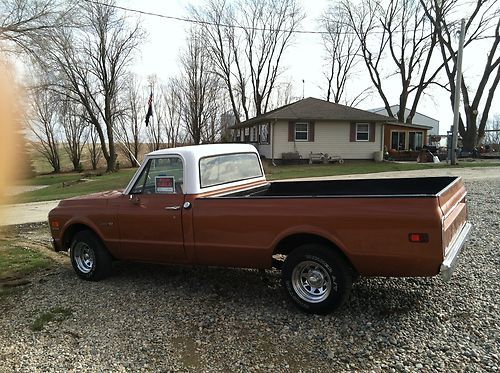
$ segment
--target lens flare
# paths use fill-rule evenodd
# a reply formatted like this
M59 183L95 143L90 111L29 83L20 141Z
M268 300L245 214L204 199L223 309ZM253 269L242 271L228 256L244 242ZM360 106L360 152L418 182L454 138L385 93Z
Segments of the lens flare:
M15 176L16 164L17 159L16 154L17 144L16 140L20 130L22 117L19 91L15 82L15 77L13 69L5 59L0 56L0 223L3 223L3 205L8 202L8 188L12 185L12 181Z

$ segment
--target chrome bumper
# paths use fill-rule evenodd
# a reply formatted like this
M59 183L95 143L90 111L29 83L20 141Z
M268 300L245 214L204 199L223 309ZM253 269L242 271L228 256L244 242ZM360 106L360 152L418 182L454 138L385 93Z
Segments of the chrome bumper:
M465 225L449 250L441 265L440 270L440 275L444 281L449 281L456 266L460 252L465 245L467 239L471 230L472 226L470 223L466 223Z

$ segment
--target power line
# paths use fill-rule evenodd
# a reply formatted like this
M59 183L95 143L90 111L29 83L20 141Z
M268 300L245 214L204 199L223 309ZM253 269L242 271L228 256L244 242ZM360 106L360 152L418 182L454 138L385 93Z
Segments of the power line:
M112 4L108 4L95 0L83 0L96 5L105 6L112 8L119 9L127 12L131 12L139 14L173 20L190 23L231 28L247 30L264 31L277 31L286 33L307 34L313 34L326 35L330 32L322 31L293 30L281 29L276 29L253 27L244 27L246 26L218 23L209 21L199 20L183 17L173 16L130 8Z
M102 6L118 9L126 12L130 12L139 14L149 16L173 20L195 24L231 28L236 29L260 31L265 31L291 33L299 34L320 35L329 35L332 33L326 31L297 30L264 28L254 27L249 27L238 25L220 23L195 19L184 17L173 16L126 7L113 4L109 4L96 0L83 0L86 2ZM338 32L338 34L358 35L354 32L342 31L344 32ZM372 31L373 34L387 34L387 31ZM491 38L495 38L495 36L483 36L484 39ZM394 30L391 32L401 33L401 30ZM412 33L412 31L408 29L407 33Z

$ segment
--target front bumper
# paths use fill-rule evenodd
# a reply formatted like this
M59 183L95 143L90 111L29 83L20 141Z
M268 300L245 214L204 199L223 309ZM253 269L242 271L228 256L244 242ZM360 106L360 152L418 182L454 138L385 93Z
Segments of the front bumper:
M441 265L440 270L440 275L444 281L449 281L456 266L458 261L458 257L462 249L465 245L467 239L472 228L472 226L470 223L466 223L457 237L452 246L449 250Z
M54 251L57 252L62 251L61 243L60 240L52 239L52 246Z

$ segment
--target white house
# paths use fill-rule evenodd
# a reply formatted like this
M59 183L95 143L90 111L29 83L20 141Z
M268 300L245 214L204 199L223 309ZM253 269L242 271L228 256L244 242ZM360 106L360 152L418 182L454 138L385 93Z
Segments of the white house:
M233 142L242 142L254 144L262 156L271 159L282 159L283 153L298 152L302 158L308 159L311 152L316 153L326 153L340 156L345 159L373 159L375 152L384 151L384 124L395 122L394 118L310 97L279 108L233 126Z

